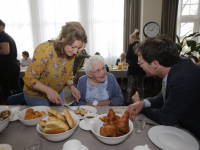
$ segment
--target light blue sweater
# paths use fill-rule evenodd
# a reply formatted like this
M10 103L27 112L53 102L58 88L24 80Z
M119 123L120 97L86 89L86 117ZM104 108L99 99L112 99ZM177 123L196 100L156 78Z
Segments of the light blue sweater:
M114 106L121 106L123 102L123 97L120 87L115 78L113 74L109 73L107 73L108 86L107 88L109 96L109 99L111 99ZM81 96L81 98L79 102L79 105L86 105L86 98L85 100L86 95L86 91L87 87L86 89L87 81L87 75L85 75L80 78L79 79L78 83L77 88L80 92ZM77 106L77 103L74 98L72 105Z

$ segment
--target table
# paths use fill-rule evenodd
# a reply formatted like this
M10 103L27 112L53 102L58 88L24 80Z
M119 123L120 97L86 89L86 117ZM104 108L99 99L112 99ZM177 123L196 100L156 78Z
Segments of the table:
M113 74L116 78L127 78L127 69L124 69L120 70L116 69L114 70L110 70L109 72ZM84 75L86 74L84 70L85 69L81 69L76 73L75 78L79 78Z
M41 136L40 135L37 131L35 126L30 127L22 124L18 121L14 121L16 122L10 122L8 126L0 135L0 144L9 144L12 146L13 150L22 150L25 143L31 139L40 139L42 143L43 150L62 150L62 148L65 142L72 139L76 139L78 140L90 150L133 150L134 147L139 145L143 145L147 144L151 150L161 150L151 142L148 136L148 133L149 129L153 126L147 125L145 126L145 130L143 136L139 136L132 132L125 141L117 145L107 145L99 141L94 134L90 131L85 131L78 127L77 128L73 135L67 139L63 141L58 142L54 142L48 141ZM103 111L103 110L107 109L107 106L98 106L100 107L96 107L97 109L97 113L102 115ZM61 106L51 106L51 108L62 113L64 108ZM27 108L30 106L20 106L20 110L22 110ZM148 118L146 119L148 123L154 123L154 122L150 120ZM8 106L11 107L17 107L15 106Z
M109 72L113 74L116 78L127 78L127 69L117 70L118 69L114 70L110 70ZM82 69L78 70L78 71L75 76L75 78L79 78L84 75L86 74L84 70L85 69ZM23 78L25 75L25 74L27 67L25 68L26 67L22 67L20 71L19 78Z

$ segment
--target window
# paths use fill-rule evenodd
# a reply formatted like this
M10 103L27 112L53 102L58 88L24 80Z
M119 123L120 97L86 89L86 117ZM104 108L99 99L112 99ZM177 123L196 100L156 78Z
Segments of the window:
M200 0L180 0L179 2L178 15L177 30L177 34L179 37L183 37L190 34L194 32L199 32L199 27L200 15L199 6Z

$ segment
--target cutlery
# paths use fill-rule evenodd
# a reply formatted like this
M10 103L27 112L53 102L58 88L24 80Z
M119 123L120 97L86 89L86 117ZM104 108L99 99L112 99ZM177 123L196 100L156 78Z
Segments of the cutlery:
M64 104L63 106L72 111L74 111L74 109L70 108L68 105Z
M156 124L147 123L147 121L145 124L153 126L156 126Z

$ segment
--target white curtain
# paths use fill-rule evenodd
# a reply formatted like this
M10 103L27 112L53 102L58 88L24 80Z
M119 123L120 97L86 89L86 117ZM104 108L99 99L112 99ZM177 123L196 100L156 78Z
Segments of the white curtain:
M61 29L61 26L65 24L65 22L72 21L79 21L84 27L88 36L88 43L86 47L86 51L91 55L94 55L95 52L99 52L104 58L106 64L115 64L116 60L120 55L123 51L123 17L124 1L122 0L79 0L0 0L1 9L0 10L0 18L6 23L6 27L5 31L13 37L17 45L18 51L18 59L22 58L21 54L23 50L27 50L32 58L33 52L37 45L50 39L57 37Z

